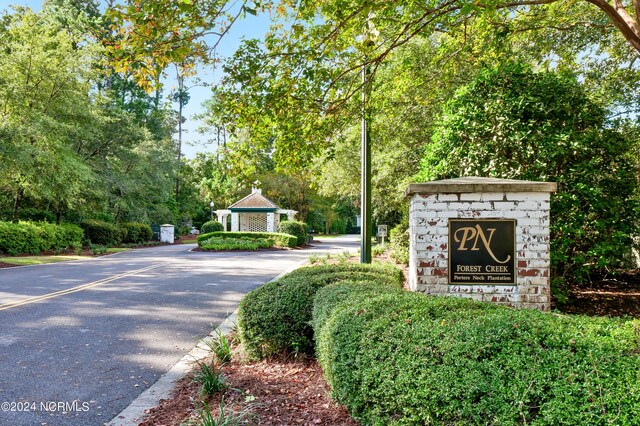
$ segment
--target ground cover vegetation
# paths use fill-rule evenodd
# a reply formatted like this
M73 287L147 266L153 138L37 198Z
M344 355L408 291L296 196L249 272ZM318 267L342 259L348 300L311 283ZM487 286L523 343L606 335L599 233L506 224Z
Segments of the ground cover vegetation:
M284 234L277 232L243 232L221 231L217 231L198 235L198 246L202 248L205 243L213 238L217 240L225 239L246 240L263 240L268 242L270 247L283 247L291 248L295 247L298 240L294 235Z
M353 417L364 424L520 424L602 424L606 423L639 424L635 414L640 404L638 392L640 357L638 353L638 320L601 318L543 313L531 310L516 310L461 298L434 297L403 291L398 284L399 274L379 265L328 265L304 268L255 290L242 300L238 319L239 335L245 351L255 359L304 353L317 356L334 398L346 407Z
M254 250L270 248L274 246L274 240L265 238L233 238L211 237L199 243L200 249L205 250L217 251L224 250Z

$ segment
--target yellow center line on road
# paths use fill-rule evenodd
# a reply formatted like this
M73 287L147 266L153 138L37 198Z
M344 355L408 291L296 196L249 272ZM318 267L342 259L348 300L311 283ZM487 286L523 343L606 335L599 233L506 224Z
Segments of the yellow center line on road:
M44 295L27 298L20 301L0 305L0 311L9 309L37 302L65 295L81 291L101 285L109 283L119 279L155 269L163 265L161 263L143 268L107 278L99 280L64 290L50 293Z

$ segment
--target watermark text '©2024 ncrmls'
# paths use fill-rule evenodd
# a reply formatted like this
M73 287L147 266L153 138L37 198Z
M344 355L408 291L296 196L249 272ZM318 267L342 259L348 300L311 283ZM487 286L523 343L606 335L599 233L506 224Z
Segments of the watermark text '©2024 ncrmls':
M0 412L56 412L60 413L77 412L87 412L90 408L90 403L76 400L74 401L42 401L38 402L22 401L5 401L0 403Z

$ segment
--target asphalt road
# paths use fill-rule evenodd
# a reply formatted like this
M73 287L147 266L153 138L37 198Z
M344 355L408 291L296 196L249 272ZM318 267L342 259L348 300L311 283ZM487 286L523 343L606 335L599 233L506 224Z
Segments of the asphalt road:
M177 245L129 251L91 260L18 268L0 269L0 425L101 425L109 421L168 370L203 337L235 310L243 295L305 259L311 254L357 249L359 242L354 236L324 240L305 250L222 253L189 252L195 245Z

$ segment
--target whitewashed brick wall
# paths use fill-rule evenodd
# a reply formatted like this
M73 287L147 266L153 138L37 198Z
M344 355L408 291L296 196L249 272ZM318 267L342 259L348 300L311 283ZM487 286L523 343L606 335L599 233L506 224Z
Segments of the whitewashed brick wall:
M415 194L411 196L409 216L410 226L410 289L435 295L459 296L516 307L550 310L550 245L549 228L550 192L487 192L483 193L457 193ZM449 218L472 219L516 219L517 285L448 285L448 222Z

